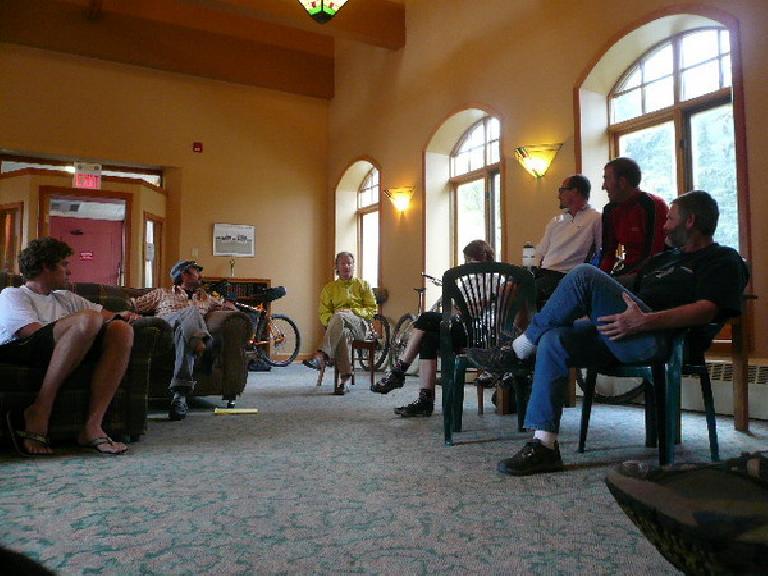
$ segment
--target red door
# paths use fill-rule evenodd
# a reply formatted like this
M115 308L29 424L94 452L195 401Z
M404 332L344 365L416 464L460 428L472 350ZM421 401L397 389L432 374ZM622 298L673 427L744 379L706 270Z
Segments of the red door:
M70 258L71 282L92 282L110 285L119 285L122 254L124 223L120 221L100 220L59 216L49 216L49 235L65 242L72 248L73 254Z

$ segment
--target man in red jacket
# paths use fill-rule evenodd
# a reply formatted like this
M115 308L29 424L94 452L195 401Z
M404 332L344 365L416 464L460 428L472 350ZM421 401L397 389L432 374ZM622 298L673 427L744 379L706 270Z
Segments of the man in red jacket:
M604 271L619 277L630 275L630 283L640 265L652 256L662 251L665 245L663 228L668 210L666 202L658 196L641 191L638 187L641 181L641 170L637 163L630 158L620 157L607 163L604 168L604 182L602 188L607 191L609 202L604 208L602 219L602 255L599 267ZM615 269L617 262L617 248L623 245L623 262Z

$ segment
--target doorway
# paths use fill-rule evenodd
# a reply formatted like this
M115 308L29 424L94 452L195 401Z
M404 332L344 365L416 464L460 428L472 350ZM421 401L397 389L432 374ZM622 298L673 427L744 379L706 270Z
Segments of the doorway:
M77 189L40 186L39 235L54 237L68 244L74 252L70 259L71 281L121 286L130 285L130 250L126 239L130 237L131 196L127 194L107 191L86 191Z

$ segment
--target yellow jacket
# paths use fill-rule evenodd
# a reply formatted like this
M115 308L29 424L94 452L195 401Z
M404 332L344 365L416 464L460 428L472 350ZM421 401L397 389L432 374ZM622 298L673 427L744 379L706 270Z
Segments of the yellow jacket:
M377 306L373 292L367 282L356 278L349 280L337 279L326 284L321 292L319 310L322 326L327 326L332 315L340 309L349 309L356 315L366 320L371 320L377 311Z

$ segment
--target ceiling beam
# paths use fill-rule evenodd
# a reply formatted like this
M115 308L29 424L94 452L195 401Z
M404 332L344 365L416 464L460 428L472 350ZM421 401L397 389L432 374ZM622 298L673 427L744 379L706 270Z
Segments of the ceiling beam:
M406 38L405 15L404 3L387 0L349 0L333 19L325 24L319 24L312 19L297 0L179 0L186 4L203 5L217 10L234 12L246 16L278 24L283 24L312 33L353 40L375 46L396 50L404 47Z
M230 14L220 18L209 15L193 26L188 19L192 19L185 2L162 0L132 0L128 2L103 0L95 11L93 0L1 0L0 5L0 41L8 42L124 63L274 89L313 97L332 98L334 88L333 40L295 30L274 30L274 25L264 26L263 33L250 36L247 32L263 25L252 22L241 23L228 28ZM155 6L149 18L126 9L116 10L114 5ZM181 7L177 20L173 19L172 5ZM283 40L293 33L292 42L276 40L282 34ZM317 50L307 50L308 45L316 46Z

